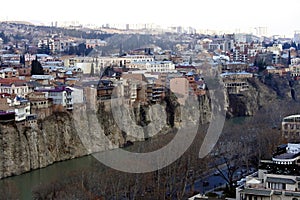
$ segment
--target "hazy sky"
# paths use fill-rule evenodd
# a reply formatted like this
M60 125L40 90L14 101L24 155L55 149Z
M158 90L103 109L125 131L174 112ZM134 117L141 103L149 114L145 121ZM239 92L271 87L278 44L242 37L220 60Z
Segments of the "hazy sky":
M292 36L295 29L300 31L300 10L300 0L294 0L280 1L258 0L185 0L181 1L167 0L154 0L150 1L136 0L89 0L79 1L57 0L44 1L30 0L15 1L11 0L5 0L1 2L1 15L2 20L33 20L48 23L52 21L78 21L84 23L90 23L99 25L109 23L151 23L173 25L191 26L196 28L203 29L234 30L239 28L243 30L259 26L268 26L268 33Z

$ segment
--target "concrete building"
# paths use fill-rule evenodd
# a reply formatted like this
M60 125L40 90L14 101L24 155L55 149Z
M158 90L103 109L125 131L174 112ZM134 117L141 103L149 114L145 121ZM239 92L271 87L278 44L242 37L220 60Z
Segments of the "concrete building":
M41 84L42 85L49 85L53 82L51 81L54 81L54 77L51 75L32 75L31 77L31 81L35 81Z
M144 61L134 61L126 65L126 67L131 68L139 69L141 70L145 70L148 72L153 72L168 73L172 73L176 72L175 65L173 62L169 61L150 61L152 62Z
M31 114L30 111L30 102L26 99L22 97L14 95L12 95L11 98L7 98L7 102L12 109L14 109L15 115L15 121L18 122L23 121L25 120L27 116Z
M256 35L261 37L262 36L267 36L268 35L268 31L267 27L255 27L256 33Z
M100 39L86 39L86 47L89 48L93 48L105 46L107 45L107 42Z
M300 144L289 143L287 144L278 146L271 160L261 160L258 172L246 177L246 183L236 189L236 200L252 200L256 199L263 200L268 200L272 199L277 200L296 200L300 199Z
M182 105L184 105L185 102L188 97L189 93L189 84L188 80L184 77L178 77L170 80L170 88L171 92L175 94L177 98L179 103Z
M233 94L238 94L249 89L249 85L247 81L247 79L253 77L253 74L245 72L237 72L235 73L229 72L225 73L222 73L221 76L223 80L225 87L228 93Z
M16 94L16 95L20 96L25 97L25 96L29 91L28 87L26 83L27 82L22 80L16 79L1 79L0 82L0 93Z
M122 74L121 83L121 91L120 89L121 94L126 100L126 97L129 101L128 103L132 104L131 105L135 102L144 103L146 103L148 99L147 98L147 86L148 82L146 78L143 74Z
M19 65L20 63L20 55L18 54L4 54L0 56L1 60L1 61L3 64L12 65Z
M113 95L114 86L112 81L108 80L100 80L97 87L97 98L101 100L106 100L111 99L112 93Z
M56 87L58 88L44 89L39 89L36 91L45 93L45 97L51 99L52 99L53 105L59 105L63 107L68 110L72 110L73 108L72 90L68 88L62 87Z
M249 69L249 64L248 64L244 62L226 62L222 63L222 72L243 72L247 71L248 67Z
M299 77L300 75L300 64L296 65L290 65L289 68L290 73L292 77Z
M146 64L146 68L147 72L152 72L169 73L175 73L176 71L175 66L176 65L172 63L174 62L168 61L156 61L152 62L147 62Z
M46 98L45 93L41 92L32 92L27 95L26 94L26 98L30 101L31 105L31 109L38 109L49 108L51 105L50 100Z
M288 116L284 118L283 117L282 124L282 133L283 137L289 140L290 141L299 142L300 140L300 115L290 115L292 116Z
M83 89L82 88L72 87L67 86L66 88L70 88L68 89L72 90L72 93L71 93L73 101L73 104L82 104L84 101Z
M64 65L70 67L76 67L80 69L83 73L84 74L90 74L92 69L93 64L94 74L98 74L103 69L108 66L121 67L136 68L135 66L130 63L137 62L151 62L155 61L153 56L145 55L125 55L127 56L117 57L100 57L102 56L96 57L71 57L64 59Z
M84 100L86 104L87 109L88 109L96 111L97 109L97 88L96 88L93 86L83 87L84 93Z
M300 58L296 57L292 58L291 59L291 65L300 65Z
M0 78L14 78L19 76L18 70L14 69L10 67L2 69L0 71Z
M294 39L295 43L299 44L300 42L300 31L298 30L294 32Z

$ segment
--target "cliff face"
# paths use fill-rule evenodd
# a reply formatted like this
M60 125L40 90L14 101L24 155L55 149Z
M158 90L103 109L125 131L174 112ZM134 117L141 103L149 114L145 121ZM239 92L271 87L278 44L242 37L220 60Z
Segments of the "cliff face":
M39 123L39 127L25 127L20 124L0 124L0 148L1 146L0 155L0 178L23 173L35 169L47 166L57 161L60 161L84 155L86 152L81 143L72 124L72 120L67 113L57 113L59 114L54 114Z
M266 105L271 103L276 100L277 96L277 91L273 90L269 87L256 78L251 78L253 79L248 79L249 89L249 90L244 91L239 94L226 94L228 95L228 99L229 105L227 113L227 117L228 117L251 116L255 114L258 110Z
M0 124L0 178L16 175L35 169L45 167L55 162L66 160L86 155L95 152L121 147L128 143L144 140L157 134L165 134L180 125L182 117L190 117L188 116L181 116L179 105L175 99L169 98L164 103L155 105L136 105L132 108L123 107L119 106L115 107L109 101L105 102L99 102L97 110L90 110L83 106L78 106L71 112L57 112L42 120L39 120L37 126L27 127L23 124L13 122L4 124ZM207 122L209 117L209 100L207 96L203 96L200 100L199 108L203 111L201 115L201 122Z
M99 102L97 110L90 110L84 106L78 106L71 112L62 112L54 113L50 116L38 122L38 126L34 127L25 127L24 125L17 123L0 124L0 178L16 175L35 169L44 167L56 162L86 155L95 152L121 147L128 143L144 140L157 134L164 134L180 126L184 126L182 119L186 119L191 122L194 109L200 109L200 123L206 123L210 121L211 115L211 101L209 96L205 95L198 98L200 104L187 106L185 112L181 113L181 108L174 97L167 98L163 103L155 105L145 105L135 104L132 109L121 104L113 105L109 101L105 102ZM228 95L229 104L228 113L228 117L253 115L259 108L276 99L276 92L265 85L256 79L249 79L250 89L238 95Z

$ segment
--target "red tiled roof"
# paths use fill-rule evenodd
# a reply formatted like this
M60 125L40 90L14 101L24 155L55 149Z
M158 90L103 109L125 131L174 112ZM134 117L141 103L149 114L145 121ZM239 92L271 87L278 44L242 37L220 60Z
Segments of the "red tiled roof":
M26 82L25 80L21 80L17 78L6 78L4 79L0 79L0 84L10 85L13 84L21 85L26 83Z

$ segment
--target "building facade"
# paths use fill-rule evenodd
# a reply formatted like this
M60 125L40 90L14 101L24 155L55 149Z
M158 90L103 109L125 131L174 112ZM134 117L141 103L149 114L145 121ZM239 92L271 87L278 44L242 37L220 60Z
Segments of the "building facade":
M63 107L68 110L73 110L73 105L72 90L68 88L62 87L56 87L58 88L44 89L40 89L36 91L40 92L45 93L45 97L48 99L52 100L53 105L59 105Z
M300 199L300 144L296 143L289 143L287 144L278 146L271 160L261 160L258 172L252 175L246 177L246 183L236 189L236 200L268 200L272 199L277 200L296 200Z
M300 115L290 115L292 116L288 116L284 118L283 117L281 129L282 131L282 136L290 141L296 142L300 142Z

